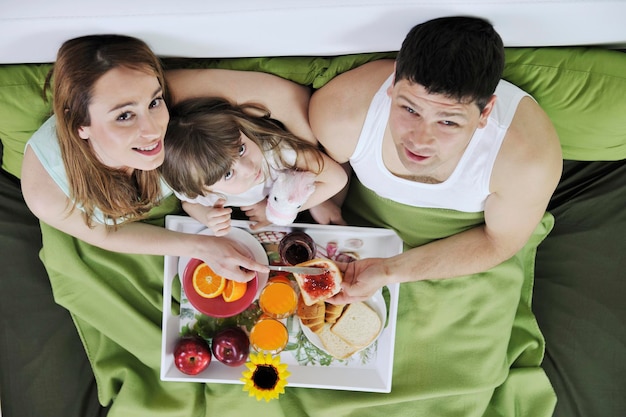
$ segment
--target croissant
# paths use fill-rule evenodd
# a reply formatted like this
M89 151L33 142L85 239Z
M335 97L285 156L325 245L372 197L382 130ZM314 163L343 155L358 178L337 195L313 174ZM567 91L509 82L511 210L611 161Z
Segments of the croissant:
M338 305L327 303L325 303L325 321L328 323L332 324L336 322L337 320L341 315L344 309L345 305Z
M310 328L315 333L321 331L324 325L325 319L325 314L326 306L324 302L320 301L308 307L304 302L301 294L298 299L297 315L300 317L302 324Z

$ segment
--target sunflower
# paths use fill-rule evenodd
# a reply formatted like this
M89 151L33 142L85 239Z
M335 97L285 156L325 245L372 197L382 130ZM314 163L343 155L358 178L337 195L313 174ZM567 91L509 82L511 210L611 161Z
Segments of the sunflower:
M249 396L256 396L257 401L264 399L268 402L272 399L278 398L280 394L284 393L284 388L287 384L286 378L291 374L287 370L287 364L281 364L279 356L272 357L272 354L266 354L260 353L258 354L250 353L250 361L246 363L247 370L242 373L243 377L241 381L245 383L243 390L249 392Z

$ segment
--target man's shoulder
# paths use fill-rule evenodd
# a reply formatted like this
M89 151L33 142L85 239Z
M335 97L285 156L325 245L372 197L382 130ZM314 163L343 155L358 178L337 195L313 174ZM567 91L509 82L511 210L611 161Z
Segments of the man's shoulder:
M335 95L357 97L372 97L393 71L393 60L387 59L372 61L347 71L336 76L316 92L316 94L325 95Z
M513 171L518 175L527 176L534 175L538 181L544 181L544 176L553 177L561 165L562 157L558 136L549 118L537 103L531 97L525 97L520 102L517 108L512 122L508 129L494 167L492 178L508 178L504 174Z
M349 157L356 144L370 104L372 99L383 83L393 71L393 60L381 60L368 63L338 75L313 94L311 98L309 112L311 126L315 135L333 157L343 162ZM341 141L335 140L341 137Z
M381 59L368 62L364 64L351 69L339 75L332 80L331 81L344 77L356 79L359 79L359 81L368 80L372 77L379 75L385 78L393 72L395 60L389 59Z

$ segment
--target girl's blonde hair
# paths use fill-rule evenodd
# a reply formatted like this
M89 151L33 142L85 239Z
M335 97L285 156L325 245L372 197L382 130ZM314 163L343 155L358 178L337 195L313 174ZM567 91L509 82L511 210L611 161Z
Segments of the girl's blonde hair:
M87 141L78 136L79 127L91 125L89 109L96 82L111 69L122 67L141 71L155 76L165 91L165 80L160 60L143 41L136 38L119 35L90 35L66 41L58 51L57 59L46 81L47 89L52 79L53 99L53 109L56 116L56 130L69 183L72 210L78 206L83 209L86 223L91 226L96 208L100 210L106 219L115 225L120 221L143 219L161 197L160 176L157 170L145 171L135 169L130 176L121 170L109 167L100 162Z
M285 168L296 169L296 164L287 163L281 156L280 148L286 146L295 150L298 158L305 157L307 162L312 161L311 171L318 173L323 169L323 160L321 152L315 145L290 133L279 121L271 118L268 110L260 105L252 103L236 105L222 98L189 98L171 108L170 121L165 140L165 160L160 169L164 179L172 189L190 198L206 194L207 188L219 181L232 167L239 155L242 133L260 147L264 154L271 150Z

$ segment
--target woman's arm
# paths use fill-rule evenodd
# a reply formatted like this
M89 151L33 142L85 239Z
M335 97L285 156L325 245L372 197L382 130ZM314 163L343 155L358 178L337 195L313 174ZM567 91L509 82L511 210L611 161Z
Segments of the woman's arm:
M42 221L59 230L86 242L110 251L125 253L182 256L201 259L206 262L219 274L238 281L249 281L254 273L241 270L240 266L248 270L267 272L267 267L258 263L239 252L237 246L229 240L217 237L177 232L140 222L124 223L115 230L99 223L92 227L87 226L81 212L77 209L71 210L71 202L49 175L31 149L27 147L24 157L22 172L22 191L26 202L31 211Z
M224 98L239 104L250 102L261 104L270 110L272 117L282 122L289 131L302 138L317 144L308 122L308 109L311 90L307 87L271 74L252 71L242 71L218 69L183 69L167 71L166 76L167 81L174 103L190 98L215 96Z

